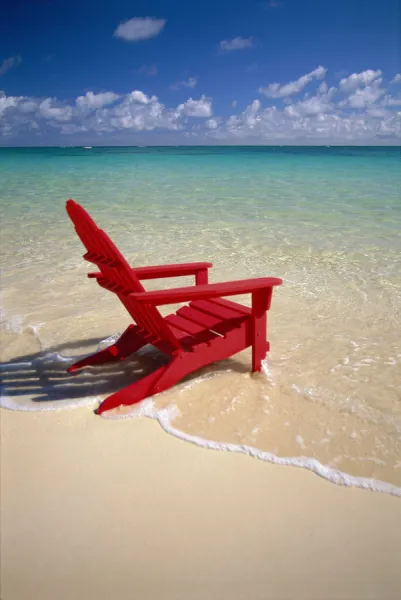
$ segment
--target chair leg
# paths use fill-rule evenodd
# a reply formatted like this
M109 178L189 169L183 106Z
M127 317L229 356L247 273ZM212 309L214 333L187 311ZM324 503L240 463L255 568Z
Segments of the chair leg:
M268 343L267 341L264 347L257 347L253 346L252 351L252 372L257 372L261 371L262 365L262 361L265 359L270 347L269 341Z
M171 387L180 381L184 377L199 367L198 363L188 360L181 360L181 356L173 358L170 362L148 375L120 390L105 399L95 411L96 414L113 409L121 405L130 405L135 404L148 397L159 393Z
M154 388L159 380L168 368L170 363L169 363L139 380L116 392L105 399L95 411L95 413L99 415L106 411L116 408L121 405L131 405L139 402L149 396L151 396L156 392Z
M271 288L256 291L252 295L252 373L260 371L262 360L264 360L269 349L269 344L266 339L267 319L267 312L271 299Z
M247 326L243 322L238 328L227 333L225 338L217 337L208 344L201 344L192 352L177 354L168 364L161 367L154 372L118 391L104 400L95 412L97 414L113 409L121 405L131 405L139 402L147 397L157 394L171 387L191 373L213 362L227 358L249 346Z
M139 328L131 324L114 344L96 353L78 361L68 368L67 372L71 373L86 366L97 366L122 360L142 347L147 343L146 338L139 334Z

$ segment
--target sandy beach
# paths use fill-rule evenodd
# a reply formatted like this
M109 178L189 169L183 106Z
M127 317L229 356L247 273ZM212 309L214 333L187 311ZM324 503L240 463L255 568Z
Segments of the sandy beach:
M401 465L400 232L398 155L392 150L254 151L243 149L211 151L98 149L86 159L86 149L35 150L8 153L2 167L7 186L0 199L3 203L0 317L1 523L1 600L399 600L401 596ZM137 406L141 417L134 419L129 406L99 418L93 411L103 399L166 359L149 348L128 360L70 375L65 370L78 359L112 343L131 321L117 298L87 278L81 245L63 208L66 190L84 205L135 266L207 260L214 263L210 282L269 276L282 277L284 284L274 296L266 330L272 348L260 374L250 375L250 350L201 369L161 394ZM193 284L192 278L149 282L147 289ZM164 315L179 307L162 307Z
M0 600L401 600L401 76L399 50L400 0L323 2L268 0L249 2L153 2L58 0L15 0L1 3L0 105Z
M199 448L166 434L156 422L146 418L112 421L96 417L90 408L33 413L1 410L1 600L49 599L72 600L140 599L293 600L396 600L401 595L401 525L401 501L389 495L335 485L304 469L273 465L242 455Z
M0 77L0 600L401 600L401 76L399 54L400 1L298 2L294 0L243 2L167 2L16 0L2 3ZM170 268L197 262L199 267Z

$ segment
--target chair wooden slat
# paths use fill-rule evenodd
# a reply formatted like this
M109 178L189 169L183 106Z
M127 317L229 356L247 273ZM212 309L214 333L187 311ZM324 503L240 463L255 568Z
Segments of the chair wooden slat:
M209 301L224 307L229 308L240 314L248 316L252 315L252 310L248 307L233 301L223 298L214 298Z
M144 291L144 288L132 269L118 249L105 232L99 228L87 212L74 201L69 201L67 208L68 213L74 224L78 235L88 251L84 256L85 260L97 265L103 277L97 277L98 284L106 289L119 295L130 315L139 326L152 334L154 339L165 338L174 350L180 350L180 343L164 322L162 317L157 308L153 306L144 308L132 299L122 300L121 295Z
M221 322L221 318L213 316L195 309L195 308L191 306L184 306L177 311L177 315L182 316L187 319L203 326L204 327L211 329L219 323Z
M238 312L233 310L233 309L218 305L210 300L198 300L190 303L190 307L192 307L208 314L215 316L217 316L222 319L228 319L243 318L245 317Z

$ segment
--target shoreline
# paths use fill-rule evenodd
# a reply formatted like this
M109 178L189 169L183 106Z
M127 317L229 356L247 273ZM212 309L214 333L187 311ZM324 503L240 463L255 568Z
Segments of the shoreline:
M6 395L6 404L0 402L0 411L22 412L29 414L38 414L50 412L67 412L71 410L90 409L95 417L108 421L135 420L144 418L156 421L165 433L177 439L204 449L237 454L242 454L261 461L280 466L289 466L307 470L333 484L348 487L366 490L377 493L386 494L401 498L401 487L391 483L373 478L352 475L324 464L312 457L304 456L279 456L271 452L265 451L253 446L213 440L196 435L192 435L175 427L171 422L179 409L173 405L163 408L157 408L152 398L142 400L139 405L120 407L122 412L118 410L108 411L102 416L95 415L93 408L96 402L91 399L84 403L82 401L66 406L39 409L25 405L24 408L7 406L8 400Z
M118 411L110 411L110 415L102 417L106 420L117 420L145 418L156 420L163 430L168 434L176 438L204 449L241 454L269 463L282 466L290 466L307 470L335 485L357 488L390 495L401 498L401 488L393 484L372 478L358 477L325 465L313 458L305 456L287 457L282 457L270 452L264 451L255 447L243 444L237 444L212 440L189 434L177 428L171 422L177 407L172 406L162 409L155 408L152 398L141 401L137 409L130 407L121 407L131 411L119 414Z
M278 466L229 452L206 451L167 434L149 419L99 419L87 407L68 411L21 412L1 409L2 596L7 600L20 600L27 598L78 600L94 597L98 600L142 598L241 600L336 598L395 600L401 593L399 529L396 524L401 522L401 503L394 496L336 485L304 469Z

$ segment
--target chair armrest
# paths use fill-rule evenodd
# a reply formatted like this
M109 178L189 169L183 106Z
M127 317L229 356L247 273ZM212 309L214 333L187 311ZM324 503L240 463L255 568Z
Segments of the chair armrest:
M262 289L265 289L282 284L282 280L277 278L257 278L252 279L213 284L199 285L163 290L135 293L129 295L137 301L150 304L157 306L187 302L195 300L208 299L224 296L230 296L248 293L252 293Z
M195 275L202 271L212 267L214 265L209 262L194 262L196 263L173 264L156 266L135 267L131 269L140 280L181 276Z

